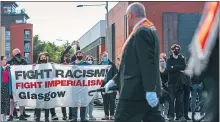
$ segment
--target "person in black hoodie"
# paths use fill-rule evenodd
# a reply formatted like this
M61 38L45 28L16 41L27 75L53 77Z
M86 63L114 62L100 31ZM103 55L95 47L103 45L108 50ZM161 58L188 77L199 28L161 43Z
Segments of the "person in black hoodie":
M183 55L179 54L181 48L179 45L175 44L171 46L171 50L173 53L167 61L168 80L168 85L169 91L171 98L171 100L169 104L169 109L168 116L172 122L174 120L175 116L174 112L174 108L175 108L176 116L176 120L185 120L185 118L183 116L183 93L184 95L183 88L183 84L181 79L185 76L183 72L186 66L185 59ZM174 103L175 100L175 105Z
M115 101L117 92L114 91L114 92L102 94L103 99L104 109L105 117L101 119L104 120L114 120L115 105ZM107 52L103 52L102 55L103 59L100 63L100 65L111 65L111 69L108 72L104 80L104 84L103 82L102 87L104 87L106 83L110 80L117 74L118 70L116 67L116 65L108 59L108 54ZM109 115L109 110L110 112L110 118Z
M22 57L20 49L16 48L12 51L13 58L6 63L9 65L26 65L28 64L24 58ZM25 107L23 106L19 106L20 111L20 115L19 120L27 120L26 118L31 116L29 114L28 116L25 112ZM19 118L16 116L18 116L16 108L14 108L14 112L12 113L14 113L14 117L17 118ZM8 120L11 121L13 120L13 117L11 116L10 115ZM15 103L13 102L10 103L11 105ZM11 96L11 99L13 99L13 96Z
M76 56L74 55L71 59L71 55L69 53L70 49L76 44L77 48L76 46L77 50L76 48L77 51L80 50L80 47L78 42L74 41L73 41L70 46L67 47L63 53L62 53L61 57L60 61L61 59L60 63L66 65L72 65L70 64L76 60ZM67 120L67 116L66 107L63 107L61 108L63 116L63 120ZM73 119L72 118L72 107L69 107L69 120Z

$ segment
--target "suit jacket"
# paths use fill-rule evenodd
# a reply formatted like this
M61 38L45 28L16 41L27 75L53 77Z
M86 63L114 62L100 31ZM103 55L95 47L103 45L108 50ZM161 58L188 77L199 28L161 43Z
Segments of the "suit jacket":
M120 91L120 99L135 100L145 100L145 93L151 91L157 91L158 94L162 93L161 92L161 83L159 71L159 40L157 35L156 30L151 27L148 27L145 26L138 28L130 37L127 41L126 45L124 47L123 53L121 58L121 62L118 73L113 79L119 87Z

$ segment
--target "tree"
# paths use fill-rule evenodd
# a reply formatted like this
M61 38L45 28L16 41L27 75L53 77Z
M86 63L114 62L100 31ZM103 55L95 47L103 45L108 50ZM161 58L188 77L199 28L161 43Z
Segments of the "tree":
M42 41L40 40L38 35L35 35L33 38L33 46L34 44L33 48L34 46L33 51L34 51L33 54L33 60L36 64L38 57L39 53L44 52L48 52L50 61L55 63L59 63L60 62L60 58L62 53L66 48L68 44L69 46L69 42L67 40L67 43L60 46L55 45L55 44L48 41L46 42L47 41ZM70 50L69 54L70 52L70 56L71 54L73 57L74 51L75 50Z

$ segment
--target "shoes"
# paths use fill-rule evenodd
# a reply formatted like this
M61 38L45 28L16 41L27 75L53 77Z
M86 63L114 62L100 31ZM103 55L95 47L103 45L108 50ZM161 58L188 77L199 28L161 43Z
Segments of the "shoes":
M170 119L166 116L168 115L165 115L163 116L165 120L169 120Z
M97 119L92 115L92 116L89 117L89 120L93 120L93 121Z
M174 121L174 118L172 117L170 117L168 121Z
M110 116L110 120L115 120L114 116Z
M13 117L14 116L10 115L7 121L13 121Z
M63 118L63 120L67 120L67 116L63 116L62 120Z
M40 118L35 118L35 120L36 122L40 122Z
M184 118L187 120L192 120L187 116Z
M106 117L102 118L102 120L109 120L109 116L104 116Z
M49 118L45 118L45 122L49 122Z
M25 115L20 115L19 120L26 120L24 121L28 120L23 116Z
M52 115L52 120L58 120L58 118L55 114L53 117Z
M24 114L25 119L26 118L30 117L31 116L25 113Z

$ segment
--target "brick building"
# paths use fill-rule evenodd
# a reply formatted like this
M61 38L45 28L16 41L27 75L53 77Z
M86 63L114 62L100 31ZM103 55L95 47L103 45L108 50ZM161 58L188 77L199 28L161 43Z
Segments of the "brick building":
M188 49L187 47L190 42L200 19L201 15L205 2L141 2L145 6L147 18L151 21L153 22L157 29L159 38L160 40L160 48L161 52L165 52L168 54L170 49L169 47L174 43L179 43L182 47L182 53L187 56L188 56ZM116 61L116 58L120 56L121 52L121 49L126 39L126 38L131 31L132 30L131 28L127 28L126 23L127 25L126 12L126 8L133 2L119 2L116 6L109 11L109 21L111 28L111 33L114 33L109 35L115 35L112 38L113 61Z
M16 2L12 1L1 1L1 25L5 27L5 55L6 55L8 59L12 58L12 50L15 48L19 48L21 51L21 53L25 58L28 63L32 63L33 61L33 45L32 41L33 37L33 25L29 23L27 23L27 21L29 18L29 17L25 11L24 9L20 10L17 10L18 5Z

